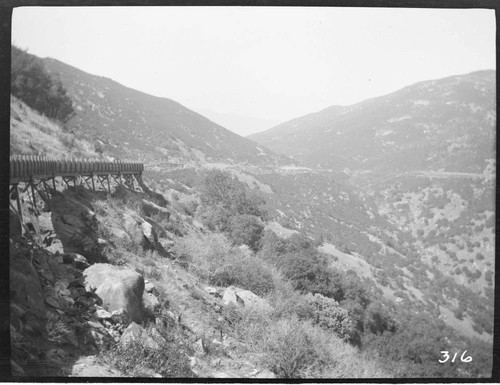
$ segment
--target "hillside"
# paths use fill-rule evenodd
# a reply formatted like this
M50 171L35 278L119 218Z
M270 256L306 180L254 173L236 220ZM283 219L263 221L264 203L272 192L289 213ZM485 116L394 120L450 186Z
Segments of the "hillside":
M50 73L59 77L74 103L76 114L67 124L70 130L79 132L101 146L103 150L115 157L137 159L157 167L181 165L192 162L197 164L214 162L243 163L250 163L262 165L280 163L283 159L267 149L237 135L170 99L155 97L126 87L110 79L92 75L53 59L46 58L43 62Z
M492 324L479 320L478 311L488 314L488 319L493 319L493 289L495 254L495 206L494 201L496 173L495 150L496 130L495 71L482 71L438 80L421 82L388 95L372 99L347 107L336 106L286 122L267 131L250 136L254 140L307 165L317 173L327 173L342 169L346 176L343 181L349 183L365 199L373 204L375 212L393 225L376 226L384 235L363 231L376 243L378 238L383 248L383 257L375 261L369 257L377 248L366 249L360 252L375 267L382 267L384 274L378 276L378 282L384 282L386 277L407 277L409 282L397 285L404 291L408 286L432 293L432 302L448 303L447 307L455 313L446 317L451 324L462 320L465 313L475 320L472 324L475 331L492 330ZM443 281L438 285L435 280L436 275ZM444 282L451 287L443 292ZM464 329L472 330L470 325L463 325ZM406 294L413 296L411 288ZM360 244L358 234L356 245Z
M412 170L378 175L382 178L357 179L371 170L327 169L296 164L238 137L172 101L149 96L124 87L108 79L92 76L48 58L47 67L61 77L78 113L64 125L44 118L12 97L11 153L62 156L66 150L71 156L139 159L145 162L144 180L152 191L136 191L116 186L111 193L58 184L50 205L38 198L37 209L32 206L28 190L21 192L25 222L22 226L11 209L11 315L13 357L16 375L252 378L488 377L491 372L491 346L493 319L494 214L491 208L495 166L491 161L485 171ZM104 297L105 288L97 288L108 271L111 279L129 276L141 306L128 308L127 318ZM471 365L438 363L439 351L467 352L474 357ZM330 114L338 114L344 107L331 107ZM463 179L475 182L462 186Z
M249 138L277 152L291 157L310 167L341 170L347 169L354 173L374 173L384 175L412 171L434 171L483 173L494 150L496 116L495 93L495 71L481 71L474 73L418 83L387 95L367 100L351 106L336 106L283 123L264 132L250 135Z

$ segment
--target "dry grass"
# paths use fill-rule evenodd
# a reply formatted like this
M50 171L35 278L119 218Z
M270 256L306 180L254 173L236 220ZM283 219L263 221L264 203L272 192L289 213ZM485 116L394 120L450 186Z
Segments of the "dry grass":
M87 141L76 137L74 134L64 131L60 125L35 111L16 98L12 96L11 101L10 136L10 154L45 156L60 158L94 158L99 157L92 144Z

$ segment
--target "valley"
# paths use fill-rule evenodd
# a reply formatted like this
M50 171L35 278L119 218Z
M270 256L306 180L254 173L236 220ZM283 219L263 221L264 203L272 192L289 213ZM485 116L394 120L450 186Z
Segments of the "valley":
M273 335L298 335L318 343L309 351L318 361L293 375L299 378L335 377L487 377L491 369L494 312L496 140L495 71L485 71L418 83L393 93L349 106L333 106L244 139L172 100L154 97L125 87L109 79L91 75L53 59L39 59L51 75L58 75L76 112L65 124L54 123L13 95L11 105L11 155L27 155L131 160L145 163L144 180L150 191L131 191L117 187L109 196L79 188L54 190L62 210L66 201L91 220L63 230L79 236L65 239L60 254L79 253L93 266L95 262L130 267L155 285L155 295L162 304L150 306L155 320L166 323L160 334L172 327L186 352L178 373L196 377L227 378L291 377L283 364L271 366L269 351L286 349L267 346L257 335L254 324ZM221 300L229 288L238 285L270 303L252 315L248 307L230 307ZM454 365L439 365L436 358L443 349L468 349L475 354L474 364L459 372ZM25 227L17 234L14 258L32 249L56 271L62 267L52 261L56 254L34 245ZM124 324L105 317L91 320L103 326L115 341L120 341ZM334 351L318 342L324 338L346 355L344 373L334 365ZM140 375L107 356L106 363L125 374ZM78 311L78 323L85 326L92 313L87 307ZM46 219L47 231L63 237L54 218ZM34 361L25 353L15 341L17 360ZM72 305L57 313L69 322ZM408 350L397 356L401 341L407 341ZM29 206L25 218L39 216ZM328 360L320 361L321 349L328 351ZM21 327L15 327L17 337L24 341ZM154 333L152 323L143 325L148 333ZM159 367L152 363L149 369L158 375ZM155 235L141 232L152 226ZM369 372L358 372L362 362ZM54 216L46 206L43 215ZM99 247L89 247L100 239Z

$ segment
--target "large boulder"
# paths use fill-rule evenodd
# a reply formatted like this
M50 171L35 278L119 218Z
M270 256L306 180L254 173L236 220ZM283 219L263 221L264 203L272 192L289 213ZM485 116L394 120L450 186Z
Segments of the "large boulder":
M121 226L133 241L137 243L141 243L144 235L140 225L142 223L134 216L123 211L122 215L122 219Z
M124 308L132 320L139 323L144 320L145 314L142 300L144 289L144 280L142 275L130 269L125 268L121 268L107 264L100 263L92 265L83 272L85 280L85 287L87 291L94 291L101 298L105 307L111 312Z
M153 225L146 221L142 218L132 213L127 213L125 211L122 215L123 222L120 224L128 235L134 242L143 244L145 240L147 246L154 246L157 242L157 236Z
M260 308L266 310L271 310L271 307L267 301L258 296L252 292L248 290L241 289L234 286L229 286L225 291L223 297L223 301L224 305L232 304L241 307L253 307Z

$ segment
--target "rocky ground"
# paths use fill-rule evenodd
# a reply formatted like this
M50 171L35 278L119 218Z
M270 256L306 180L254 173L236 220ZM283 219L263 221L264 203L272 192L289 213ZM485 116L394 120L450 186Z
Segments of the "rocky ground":
M149 352L161 351L170 345L182 348L182 352L175 352L187 366L182 376L224 378L273 378L274 374L258 365L258 359L245 349L239 341L225 310L231 306L252 306L265 303L252 293L234 288L207 287L169 257L173 236L158 223L129 207L122 210L118 216L107 215L111 209L104 192L93 192L82 188L61 190L53 191L51 202L37 201L38 210L30 204L25 191L23 211L24 224L12 211L10 221L10 277L12 374L16 376L56 376L115 377L126 376L161 377L166 375L140 365L124 370L114 362L113 352L135 343L146 346ZM106 259L106 253L121 239L128 247L137 246L136 250L155 250L155 261L140 258L143 254L118 265ZM128 191L135 199L166 215L167 209L156 203L154 195ZM101 213L93 212L94 207L103 208Z

